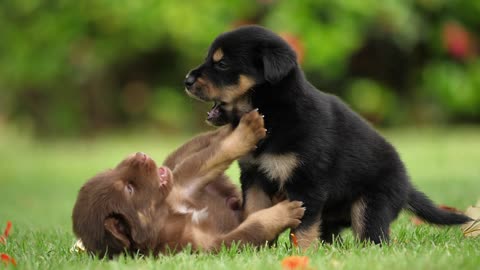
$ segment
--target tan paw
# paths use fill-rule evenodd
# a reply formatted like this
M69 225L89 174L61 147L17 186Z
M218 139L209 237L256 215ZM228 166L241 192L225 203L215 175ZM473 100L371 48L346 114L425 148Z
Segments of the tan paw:
M267 130L264 127L264 121L263 116L259 113L257 109L243 115L237 128L236 131L242 139L243 143L249 147L249 148L254 149L256 144L262 139L265 138Z
M274 206L281 208L282 214L285 217L286 227L293 228L295 228L299 226L301 222L301 218L302 218L305 212L305 207L303 207L303 203L299 201L291 201L285 200Z

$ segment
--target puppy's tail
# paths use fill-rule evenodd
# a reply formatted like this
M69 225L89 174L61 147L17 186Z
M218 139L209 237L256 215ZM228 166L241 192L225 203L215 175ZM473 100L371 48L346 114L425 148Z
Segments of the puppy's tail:
M449 225L462 224L473 220L464 215L444 210L434 205L434 203L423 193L419 191L412 187L409 196L408 201L408 205L407 209L411 211L416 215L426 221L430 223L441 225Z

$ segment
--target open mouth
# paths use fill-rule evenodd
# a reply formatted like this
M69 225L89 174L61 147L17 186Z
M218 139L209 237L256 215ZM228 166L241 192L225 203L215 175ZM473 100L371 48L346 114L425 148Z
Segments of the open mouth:
M213 106L209 112L207 114L207 121L212 122L217 122L222 116L222 106L226 104L227 103L216 101L215 101Z

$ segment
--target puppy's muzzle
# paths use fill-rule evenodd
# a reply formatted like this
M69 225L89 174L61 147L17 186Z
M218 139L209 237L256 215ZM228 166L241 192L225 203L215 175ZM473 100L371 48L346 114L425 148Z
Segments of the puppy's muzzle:
M191 89L195 82L197 78L193 74L189 73L186 77L184 83L187 90L191 90Z

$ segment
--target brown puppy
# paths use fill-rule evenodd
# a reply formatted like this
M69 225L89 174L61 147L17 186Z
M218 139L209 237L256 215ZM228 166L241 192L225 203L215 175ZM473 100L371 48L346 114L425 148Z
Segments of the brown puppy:
M199 136L184 145L167 158L163 167L158 168L153 160L143 153L139 153L132 155L120 163L115 169L99 174L90 180L81 188L73 212L73 231L83 242L87 250L101 256L107 254L111 256L125 251L131 253L154 254L178 251L191 243L193 250L217 251L222 244L229 246L233 243L260 245L271 240L288 227L293 228L298 226L305 210L299 201L291 202L284 201L274 206L251 215L242 222L241 217L239 192L223 173L233 161L251 151L259 140L265 137L262 118L256 110L243 116L238 127L233 130L229 127L220 128L216 131Z

